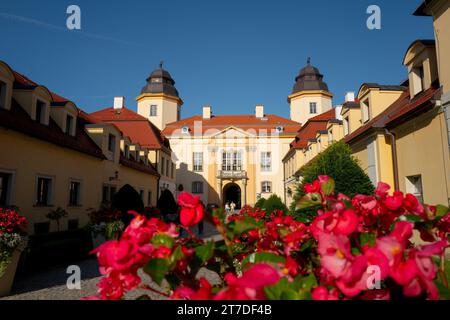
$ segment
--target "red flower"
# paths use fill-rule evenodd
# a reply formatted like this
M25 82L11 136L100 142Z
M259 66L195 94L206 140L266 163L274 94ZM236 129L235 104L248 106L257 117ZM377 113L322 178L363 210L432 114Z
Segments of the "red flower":
M304 192L307 193L316 193L320 191L321 189L320 183L319 180L315 180L313 183L309 184L305 184L304 187Z
M339 294L337 290L335 289L331 289L330 291L325 287L321 286L314 289L313 288L312 295L312 299L315 300L339 300Z
M262 263L254 265L249 269L239 278L230 273L226 274L225 277L228 287L219 292L214 299L217 300L262 300L266 298L264 292L264 287L270 285L275 284L280 278L280 273L274 268L267 264Z
M204 212L203 206L200 202L200 198L192 195L186 192L182 192L178 197L178 204L182 206L180 214L180 220L182 224L186 227L190 227L196 224L202 220Z

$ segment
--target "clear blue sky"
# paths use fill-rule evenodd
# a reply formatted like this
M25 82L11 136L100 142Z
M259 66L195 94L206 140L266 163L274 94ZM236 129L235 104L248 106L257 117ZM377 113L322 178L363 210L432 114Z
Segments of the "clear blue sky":
M136 108L135 99L151 71L157 67L162 58L165 62L165 68L172 74L184 103L182 117L200 114L202 105L211 103L214 114L231 114L254 113L254 104L265 104L266 113L274 113L288 117L289 109L286 99L292 88L295 77L306 62L307 57L311 56L313 64L321 70L330 89L335 94L334 103L341 103L345 91L357 91L362 82L377 82L385 84L397 84L406 78L406 71L402 64L403 55L411 42L417 39L433 39L432 18L411 16L422 0L348 0L344 1L260 0L244 1L240 0L102 1L39 1L0 1L0 29L3 35L0 44L0 59L37 82L72 100L80 107L89 112L112 105L113 96L124 95L127 107ZM82 31L66 30L66 7L71 4L80 5L82 14ZM366 28L366 8L372 4L380 5L382 12L382 29L371 31Z

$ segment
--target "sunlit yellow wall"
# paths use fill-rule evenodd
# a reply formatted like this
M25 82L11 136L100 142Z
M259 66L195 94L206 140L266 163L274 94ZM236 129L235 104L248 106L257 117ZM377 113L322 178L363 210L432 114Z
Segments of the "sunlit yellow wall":
M438 6L434 11L434 25L438 59L439 72L440 82L443 87L443 91L446 93L450 92L450 26L450 1L446 0L441 0L443 1L439 1L440 6Z
M423 196L426 203L433 204L442 204L447 205L450 197L450 176L449 151L446 142L446 133L443 129L445 124L443 114L434 110L421 117L400 126L395 129L397 137L397 145L400 189L406 193L406 176L422 175Z
M13 173L12 198L11 204L18 206L29 223L29 233L34 233L33 223L49 221L45 216L50 211L60 206L69 212L68 218L61 221L61 230L67 229L67 219L79 219L79 225L83 226L89 221L86 212L87 208L98 208L102 199L102 184L115 185L118 189L127 183L139 190L144 190L144 204L147 204L147 192L152 190L153 204L156 204L156 191L157 177L125 167L111 161L103 160L42 141L13 131L0 128L0 149L9 151L1 153L0 162L0 170ZM37 176L44 176L53 178L52 207L35 207ZM80 206L74 207L69 206L69 184L71 180L81 182ZM56 231L56 224L51 222L51 231ZM110 180L110 177L114 177L118 170L118 180Z

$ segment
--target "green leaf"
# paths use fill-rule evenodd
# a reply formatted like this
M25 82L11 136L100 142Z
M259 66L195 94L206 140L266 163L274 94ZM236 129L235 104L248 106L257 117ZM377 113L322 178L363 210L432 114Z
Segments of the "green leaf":
M298 202L296 208L296 210L299 210L312 207L318 205L322 203L322 198L320 194L318 193L311 193L302 197Z
M158 247L158 246L162 245L168 247L168 248L172 248L173 247L174 239L171 237L167 235L163 234L159 234L155 236L152 238L151 243Z
M143 270L159 285L161 285L161 283L167 273L168 273L169 269L169 263L167 259L156 258L151 260L144 266Z
M330 178L329 178L328 182L322 184L321 187L323 192L326 197L334 192L335 185L335 183L334 179Z
M280 300L282 292L289 284L287 279L285 278L281 278L277 283L273 285L267 286L264 289L266 296L269 300Z
M287 289L282 292L280 298L282 300L299 300L300 298L299 293L291 289Z
M136 298L136 300L152 300L150 296L145 294L143 295L142 295Z
M415 223L416 222L421 222L424 220L421 217L415 214L406 214L402 216L400 217L402 217L407 221Z
M315 240L311 238L309 239L304 243L302 245L300 249L300 252L303 252L309 248L314 244Z
M233 233L233 234L238 236L245 232L249 231L250 230L262 227L262 223L261 221L257 221L252 217L247 216L239 220L232 221L229 225L229 227Z
M205 245L199 246L195 248L195 252L197 257L204 263L211 259L214 253L215 244L214 241L208 241Z
M447 207L443 205L437 205L436 208L436 218L440 218L449 212L450 212L450 208Z
M270 252L255 252L248 255L244 260L243 258L242 265L244 266L248 263L252 263L250 264L261 262L265 262L276 263L274 264L280 263L284 264L285 262L285 258L283 257Z
M363 246L367 244L371 247L372 247L375 245L376 235L373 233L361 233L360 236L360 242L361 246Z
M294 281L294 285L296 289L300 289L306 291L311 291L312 288L316 286L317 286L317 280L314 274L312 273L307 276L301 277L303 276L297 276Z

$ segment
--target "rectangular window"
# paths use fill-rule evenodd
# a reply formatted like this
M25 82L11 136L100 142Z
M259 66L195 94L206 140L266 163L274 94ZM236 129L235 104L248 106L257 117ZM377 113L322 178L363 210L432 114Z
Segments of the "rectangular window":
M196 181L192 182L192 193L195 194L199 194L203 193L203 182L199 181Z
M141 200L144 201L144 190L140 190L140 192L139 192Z
M203 171L203 153L201 152L194 152L193 155L193 170L197 172L199 172Z
M343 119L343 125L344 131L344 135L348 135L349 133L349 118L347 117Z
M102 202L107 202L112 201L114 194L115 196L116 191L116 187L114 186L104 185L102 189Z
M112 152L113 154L115 151L116 143L116 139L115 135L111 134L109 134L108 139L108 151Z
M52 179L50 178L38 177L37 182L37 188L36 205L41 206L47 206L51 204L52 183Z
M65 133L68 134L72 134L73 122L73 117L71 115L67 115L66 120L66 128Z
M169 172L170 168L169 163L169 159L166 159L166 176L169 177Z
M416 175L414 176L410 176L406 177L406 192L412 194L417 197L417 198L421 204L424 200L423 197L423 193L422 180L421 175Z
M152 117L157 116L157 105L151 105L150 108L150 116Z
M333 132L334 131L330 130L328 132L328 142L330 145L333 141Z
M369 108L369 99L366 99L366 100L362 102L362 115L363 123L368 122L370 118L369 113L370 109Z
M173 179L174 178L175 164L173 163L171 163L171 178Z
M152 205L152 192L150 191L148 191L147 198L147 205L150 206Z
M264 181L261 183L261 187L262 193L271 193L271 182L269 181Z
M124 148L125 150L125 157L128 158L129 158L129 146L127 145L126 144Z
M10 204L9 202L9 198L11 190L12 174L11 174L0 172L0 206L5 206Z
M7 86L4 82L0 80L0 108L6 108L6 102Z
M72 206L79 206L80 204L80 189L81 185L80 182L75 181L71 181L70 183L69 198L69 205Z
M310 114L316 114L317 112L317 103L315 102L310 102Z
M261 155L261 171L266 172L271 171L271 152L262 152Z
M222 170L225 171L241 171L242 169L242 153L238 151L234 151L232 152L224 152L222 155Z
M37 100L36 103L36 121L43 124L44 123L45 115L45 110L46 104L43 102L39 100Z
M161 158L161 175L164 174L165 168L165 158Z

